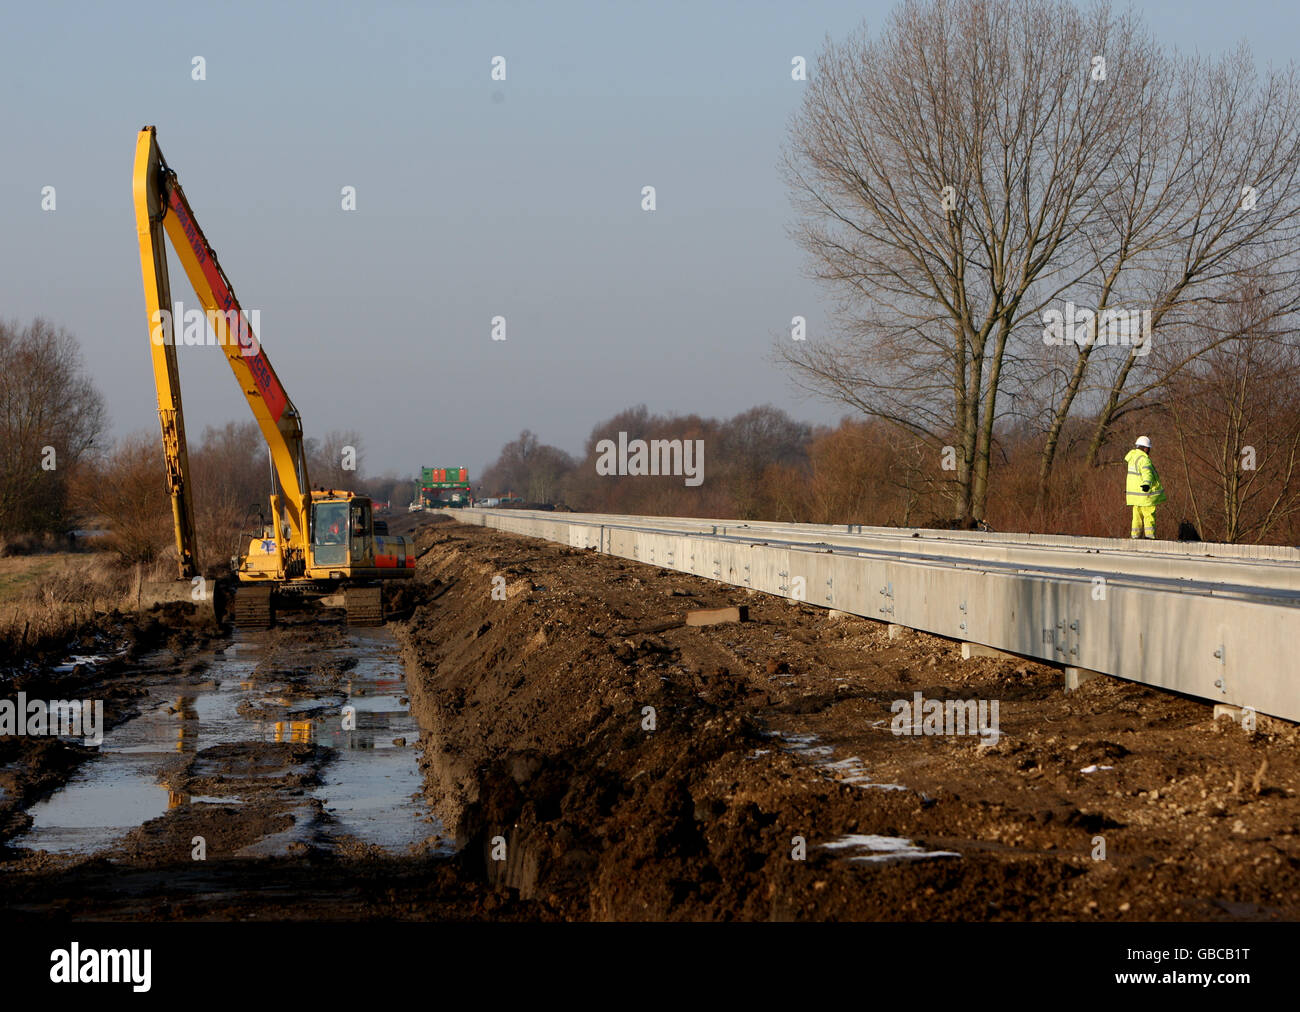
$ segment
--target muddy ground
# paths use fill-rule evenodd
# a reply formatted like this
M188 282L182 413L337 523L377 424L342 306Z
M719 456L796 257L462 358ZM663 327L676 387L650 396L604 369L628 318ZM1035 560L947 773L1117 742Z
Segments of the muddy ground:
M323 832L293 835L294 827L329 820L302 797L332 760L328 748L307 741L181 757L164 772L168 789L215 798L146 822L105 853L81 859L8 847L0 853L0 906L20 918L311 919L1179 920L1296 919L1300 916L1298 729L1261 717L1255 734L1211 718L1210 706L1105 678L1066 694L1057 669L1010 659L961 660L959 645L911 631L894 640L880 624L544 542L417 516L393 524L419 526L417 581L399 590L390 629L402 648L427 803L454 844L394 855ZM222 640L164 622L112 671L79 675L84 692L102 692L119 723L156 679L204 678L186 665ZM0 843L22 831L25 810L88 758L78 747L47 740L0 739L6 779L0 805ZM924 698L999 701L997 743L972 735L894 735L891 703ZM343 632L329 613L266 632L278 683L306 678L325 699L337 672L312 660ZM675 625L688 610L747 604L750 621L699 627ZM214 840L203 863L188 853L194 834ZM51 675L27 674L29 697ZM292 845L259 849L259 840L292 839Z
M416 798L421 796L414 756L419 729L393 739L387 694L405 690L361 673L384 641L397 653L387 632L348 629L337 608L286 614L274 630L230 634L203 627L181 606L163 620L177 629L143 653L132 650L74 671L19 676L6 696L24 690L30 698L105 698L108 753L57 738L5 738L6 818L0 825L0 905L8 916L24 919L240 919L483 918L501 904L491 890L458 876L452 846L426 808L393 794L407 748ZM75 786L91 827L117 824L113 805L151 804L166 811L124 831L70 828L66 803L44 828L33 817L32 803L51 796L77 772L98 766L100 779ZM100 643L106 654L115 646L118 621L108 617ZM403 824L392 834L389 813L367 810L378 796ZM343 704L356 704L353 730L340 731ZM239 657L238 691L231 691L230 660ZM102 806L97 791L114 799Z
M145 693L143 685L165 670L188 671L198 650L219 635L186 606L171 605L145 614L108 613L67 643L45 646L0 659L0 699L17 699L20 692L30 699L98 698L103 701L106 732L138 713L138 701ZM95 755L94 750L69 740L50 737L0 735L0 846L28 825L25 809L65 782L69 774ZM94 657L98 662L77 663L78 659Z

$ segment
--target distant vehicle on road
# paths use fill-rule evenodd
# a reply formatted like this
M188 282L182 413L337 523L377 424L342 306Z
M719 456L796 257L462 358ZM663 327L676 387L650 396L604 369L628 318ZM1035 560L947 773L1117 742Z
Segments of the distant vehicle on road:
M461 508L469 504L471 491L467 468L463 467L437 468L423 467L419 479L415 484L414 499L423 504L426 509Z
M414 512L423 511L425 506L420 502L413 502L408 505L408 512Z

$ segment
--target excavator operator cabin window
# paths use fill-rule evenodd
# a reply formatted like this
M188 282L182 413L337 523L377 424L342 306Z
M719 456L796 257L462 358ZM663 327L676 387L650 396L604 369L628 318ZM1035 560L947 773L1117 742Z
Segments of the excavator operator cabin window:
M346 503L319 503L314 506L314 519L313 542L317 545L338 545L346 542L348 533L348 507Z

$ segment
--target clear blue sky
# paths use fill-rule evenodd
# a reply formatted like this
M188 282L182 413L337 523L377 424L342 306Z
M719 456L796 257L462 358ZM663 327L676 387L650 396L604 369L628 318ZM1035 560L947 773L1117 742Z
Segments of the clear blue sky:
M345 428L363 432L365 473L461 463L477 470L524 427L574 452L595 422L637 402L653 409L724 416L770 401L809 421L831 421L840 409L798 397L769 355L772 339L804 314L814 340L825 319L827 296L803 276L801 254L785 234L792 215L776 162L803 85L790 80L791 57L814 61L824 39L881 19L891 3L802 2L484 3L395 4L165 3L9 5L1 16L0 316L22 322L41 314L78 335L91 373L107 400L114 435L157 428L129 180L136 131L152 123L245 307L261 310L263 344L314 435ZM1286 63L1300 29L1298 9L1247 0L1231 3L1140 3L1149 24L1177 49L1215 52L1245 38L1261 62ZM230 373L213 348L187 348L180 353L189 431L249 415ZM198 304L173 263L173 297ZM508 340L490 341L489 320L506 316ZM658 210L640 210L643 185L656 186ZM340 209L341 187L356 186L357 211ZM43 186L56 187L57 211L40 210ZM507 81L491 80L491 59L506 57ZM193 56L206 59L206 81L191 80Z

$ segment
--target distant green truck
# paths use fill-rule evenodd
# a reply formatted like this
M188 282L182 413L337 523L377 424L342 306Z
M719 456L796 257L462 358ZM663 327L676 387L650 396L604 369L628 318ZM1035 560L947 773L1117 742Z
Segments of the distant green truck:
M426 509L450 507L455 508L468 507L471 503L470 486L467 467L438 468L423 467L419 478L415 483L415 493L413 507L417 504Z

